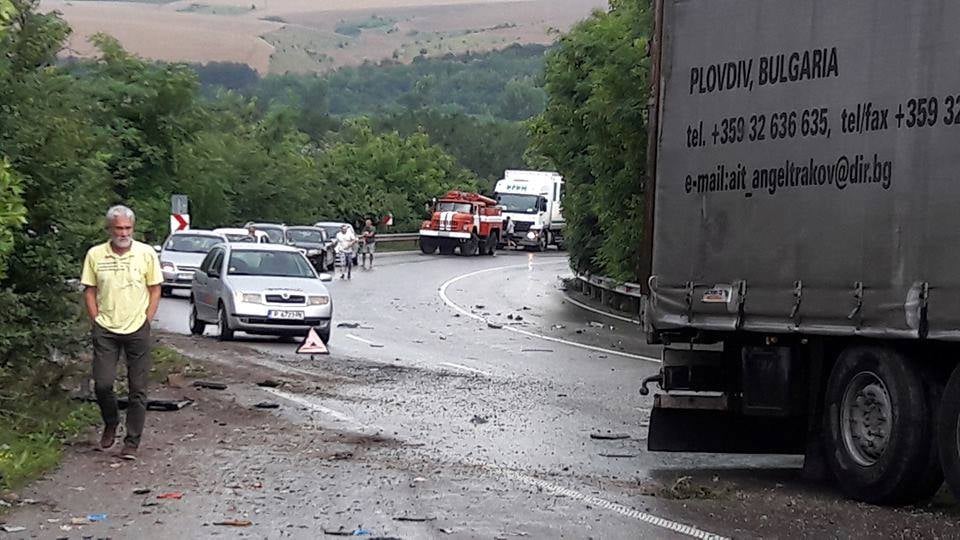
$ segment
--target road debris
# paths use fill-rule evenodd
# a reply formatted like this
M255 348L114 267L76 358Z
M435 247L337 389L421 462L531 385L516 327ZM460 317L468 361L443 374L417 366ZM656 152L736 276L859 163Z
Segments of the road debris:
M182 499L184 494L181 492L170 492L157 495L157 499L162 500L178 500Z
M148 494L152 492L152 488L146 488L142 487L140 488L135 488L132 492L136 495L143 495Z
M502 329L504 325L497 323L487 321L487 326L492 329Z
M3 532L12 533L27 531L26 527L21 526L3 525L0 528Z
M393 518L395 521L406 522L427 522L434 521L438 518L434 517L427 517L405 516L397 516Z
M338 329L339 328L346 328L355 329L360 327L362 325L358 322L341 322L337 324Z
M252 521L244 519L230 519L225 521L214 522L213 525L218 526L244 527L248 527L253 525Z
M561 324L555 324L551 327L555 330L559 330L567 328L566 327L565 325Z
M604 440L614 440L629 439L630 435L623 433L612 433L609 432L605 433L591 433L590 436L591 439Z
M445 534L454 534L455 531L453 529L447 528L440 528L439 531Z
M487 417L483 417L475 414L470 420L470 423L477 425L485 424L489 422L489 420Z
M187 384L186 377L181 373L171 373L167 375L165 382L167 386L174 388L182 388L188 385Z
M266 401L255 404L254 407L260 409L278 409L280 404L273 402L267 402Z
M267 379L259 382L258 381L257 386L261 387L272 388L276 388L282 386L283 384L282 382L271 379Z
M195 387L208 389L219 390L223 390L227 389L227 385L223 383L212 381L204 381L200 380L194 382L193 385Z
M599 454L601 457L614 458L634 458L638 456L636 454L616 453L601 453Z
M95 522L101 522L107 520L107 513L100 513L98 514L92 514L87 516L87 520L92 523Z
M552 353L555 351L551 349L542 349L532 348L530 349L521 349L521 352L529 353L533 352L542 353Z
M190 399L176 400L171 400L151 399L147 401L147 410L168 412L180 410L190 405L194 402ZM119 410L125 410L129 405L129 401L127 397L122 397L117 400Z
M595 321L591 321L588 323L590 327L597 328L604 328L605 325L603 323Z

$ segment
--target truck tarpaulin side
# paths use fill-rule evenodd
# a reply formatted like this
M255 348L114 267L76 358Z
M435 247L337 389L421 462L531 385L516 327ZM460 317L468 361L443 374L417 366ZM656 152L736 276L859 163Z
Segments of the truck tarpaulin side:
M960 340L960 31L960 3L946 0L903 2L896 0L663 0L660 125L656 180L653 263L647 320L658 330L684 328L790 333Z

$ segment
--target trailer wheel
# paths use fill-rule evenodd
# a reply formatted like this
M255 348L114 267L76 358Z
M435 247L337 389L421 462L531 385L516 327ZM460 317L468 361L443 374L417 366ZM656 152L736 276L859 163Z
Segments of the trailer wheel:
M831 372L826 390L825 425L826 459L842 490L850 498L874 504L900 504L913 502L932 495L942 483L942 474L936 454L930 450L935 446L933 416L935 400L939 395L931 380L915 362L899 353L888 348L857 346L843 352Z
M420 248L423 254L433 254L437 249L437 241L432 238L428 237L420 237L419 242Z
M939 454L945 478L950 489L955 496L960 496L960 453L960 365L951 375L944 391L939 410L937 424Z

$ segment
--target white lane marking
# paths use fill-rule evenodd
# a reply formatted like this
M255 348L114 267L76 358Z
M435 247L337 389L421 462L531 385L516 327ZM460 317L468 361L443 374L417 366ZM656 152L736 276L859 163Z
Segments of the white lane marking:
M467 366L459 364L448 362L440 362L439 365L451 367L457 369L475 373L486 376L490 377L491 374L485 371Z
M548 492L582 502L593 507L600 507L649 524L658 527L691 537L703 540L728 540L727 537L706 531L693 526L677 522L641 511L591 495L586 494L549 482L517 472L490 465L482 464L483 468L494 471L501 475L519 482L536 487Z
M622 321L639 325L640 321L639 320L626 317L604 311L593 307L574 299L569 294L565 293L564 294L565 299L571 303L585 310L593 312L601 315L607 317Z
M370 426L363 424L350 416L319 404L306 396L294 394L273 388L263 388L263 390L276 396L322 413L345 423L351 424L362 429L368 429Z
M441 285L438 292L441 299L447 306L466 316L485 323L487 319L460 306L451 300L447 294L447 289L456 282L485 273L510 269L556 264L566 264L566 260L538 263L531 263L519 265L513 265L490 268L476 271L452 278ZM509 331L531 337L593 351L625 357L655 363L661 363L660 359L579 343L532 332L509 326L503 326L503 330Z
M362 343L372 346L380 346L380 344L373 342L352 334L345 334L345 337L349 338Z

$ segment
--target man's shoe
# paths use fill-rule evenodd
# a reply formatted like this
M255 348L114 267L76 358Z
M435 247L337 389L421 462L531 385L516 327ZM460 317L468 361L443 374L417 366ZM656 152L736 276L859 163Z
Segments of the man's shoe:
M138 448L129 444L124 444L124 445L119 455L122 459L133 460L137 459Z
M104 427L100 443L101 448L107 449L113 446L115 441L116 435L117 425L108 425Z

